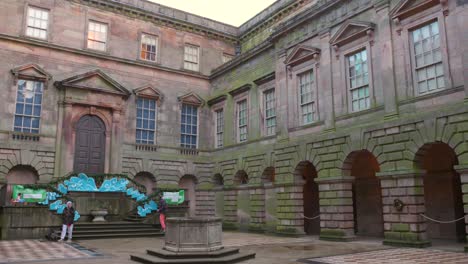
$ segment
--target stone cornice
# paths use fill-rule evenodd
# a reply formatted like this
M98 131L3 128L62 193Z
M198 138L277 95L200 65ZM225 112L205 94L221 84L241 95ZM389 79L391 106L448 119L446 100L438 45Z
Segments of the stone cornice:
M227 24L192 14L158 4L147 1L138 1L139 5L137 7L133 2L125 1L121 1L119 2L107 0L67 0L69 1L98 8L107 10L113 12L120 13L129 17L137 18L151 21L156 24L164 26L172 27L178 30L182 30L215 38L227 40L233 42L237 41L238 28ZM224 31L213 28L216 25L226 30ZM213 27L209 27L210 23ZM153 9L153 11L147 11Z
M272 72L259 78L253 81L256 85L260 85L275 79L275 72Z
M207 102L208 106L212 106L213 105L221 102L227 99L227 95L221 94L223 95L220 95L208 100Z
M104 59L121 63L150 68L167 72L174 73L207 80L209 79L209 76L204 75L186 71L174 69L167 67L162 66L149 63L145 63L137 60L133 60L121 58L98 52L93 52L89 50L76 49L45 42L28 38L19 37L3 34L0 33L0 40L14 41L20 43L32 45L59 51L70 52L78 55L82 55L89 56L101 59Z
M235 96L242 93L246 92L250 90L252 86L251 84L246 84L233 90L229 91L229 94L234 97Z

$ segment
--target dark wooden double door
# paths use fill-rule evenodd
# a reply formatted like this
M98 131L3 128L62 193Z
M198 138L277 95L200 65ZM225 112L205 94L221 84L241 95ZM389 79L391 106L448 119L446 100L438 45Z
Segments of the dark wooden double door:
M81 117L76 126L76 132L74 164L74 171L77 173L104 173L105 161L105 138L106 130L104 122L99 117L92 115L86 115Z

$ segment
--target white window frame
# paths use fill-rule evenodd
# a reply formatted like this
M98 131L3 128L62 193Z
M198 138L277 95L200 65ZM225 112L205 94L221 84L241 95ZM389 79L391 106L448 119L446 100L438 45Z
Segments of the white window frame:
M86 47L88 50L96 51L97 52L104 52L104 53L108 52L109 35L110 31L110 25L109 23L93 19L88 19L86 27L87 30L86 31L85 39ZM91 23L99 24L102 25L106 26L106 37L105 42L104 42L93 40L92 41L100 43L104 43L104 50L96 49L90 47L89 43L88 43L90 39L89 40L90 27Z
M198 72L200 71L200 46L187 43L186 42L184 46L183 65L183 69L191 71ZM187 48L192 48L196 49L197 53L197 61L195 62L187 60L186 61L186 57L187 53L186 54ZM196 65L196 69L194 70L187 67L186 68L186 63L188 63L192 65Z
M243 143L248 141L249 139L249 127L250 129L249 122L249 102L247 94L240 96L235 100L235 116L234 120L235 120L235 128L236 134L235 132L237 144L238 143ZM246 126L245 124L246 130L246 139L243 141L241 141L240 136L239 115L239 107L241 102L242 102L245 101L246 103Z
M196 124L197 128L196 133L196 143L195 148L191 148L183 147L181 137L182 139L182 135L188 135L193 136L193 134L183 133L180 129L180 142L179 146L182 148L189 149L198 149L200 137L199 131L200 129L200 106L184 102L183 101L180 105L180 116L181 120L180 121L180 125L184 124L182 122L183 107L184 105L188 105L196 108L197 123Z
M29 132L17 131L15 129L15 122L17 114L16 113L16 109L18 102L18 93L19 83L22 81L27 82L38 83L42 83L42 93L40 109L39 117L38 132L39 133L28 133L31 134L40 134L41 132L42 117L42 113L44 105L43 103L45 98L44 96L46 88L46 84L44 82L35 80L25 79L18 79L16 83L15 96L15 111L13 117L13 122L12 131L19 133L27 133ZM33 103L32 110L34 113L34 105ZM22 114L20 116L22 116L23 117L28 115ZM29 117L33 118L35 116L31 115ZM30 126L31 130L32 126ZM24 113L24 108L23 111Z
M48 8L41 7L33 5L26 5L24 19L24 33L23 33L25 37L31 38L44 41L48 41L50 33L52 14L51 10ZM44 38L38 37L33 36L28 34L28 28L30 28L29 23L29 10L31 9L35 9L47 13L47 20L46 27L45 29L34 27L30 27L34 29L45 31L45 35Z
M348 101L350 112L359 112L371 109L372 105L372 99L370 81L371 81L370 76L370 65L371 67L370 60L370 55L369 51L365 48L361 48L349 53L345 54L344 59L345 59L346 69L345 76L346 74L347 91L348 97ZM349 58L358 54L362 53L364 51L367 58L366 62L368 79L367 77L367 84L362 85L353 87L351 87L351 77L349 73L350 67ZM367 108L361 109L357 109L357 110L353 108L353 91L362 89L366 87L367 85L368 92L369 104ZM360 99L358 97L358 104Z
M273 86L272 88L264 90L262 93L262 97L263 101L262 104L264 111L264 116L263 114L264 119L264 123L263 127L265 136L271 136L276 135L277 127L277 96L276 90ZM273 103L274 115L269 117L267 116L268 110L267 105L268 103L267 98L267 94L269 93L273 93ZM275 121L274 130L272 133L268 133L268 128L269 130L268 124L268 120L270 119L274 119Z
M215 127L214 125L215 143L214 141L215 148L223 148L224 146L224 141L225 121L225 113L224 108L218 107L220 108L215 108L213 111L214 115ZM221 111L221 119L222 123L220 126L218 115ZM218 130L218 128L221 128L221 131ZM217 143L221 142L221 144Z
M160 39L159 35L144 32L140 32L139 44L138 53L138 60L139 60L151 63L158 63L159 61L160 43ZM156 40L155 60L150 60L141 57L143 50L142 48L144 35L149 37L157 39Z
M299 122L301 126L312 124L312 123L317 122L318 118L317 95L317 78L316 73L314 68L309 68L307 69L297 73L296 76L297 92L298 100ZM312 93L310 102L302 104L301 99L302 94L301 87L301 76L311 73L312 73L313 79L311 84L310 85L311 93ZM303 110L303 106L307 104L312 104L313 109L312 110L312 121L308 123L304 122L303 116L304 116Z
M136 98L136 108L135 108L137 111L135 117L135 122L136 126L135 133L135 140L136 144L152 145L156 145L157 143L157 139L158 121L158 117L159 113L158 112L159 108L158 103L158 99L146 97L138 96ZM139 130L138 125L137 127L138 113L138 99L140 99L153 100L155 103L155 116L154 123L155 121L155 126L154 130L142 128L140 128L140 130L152 131L154 134L153 143L138 143L137 140L137 131Z

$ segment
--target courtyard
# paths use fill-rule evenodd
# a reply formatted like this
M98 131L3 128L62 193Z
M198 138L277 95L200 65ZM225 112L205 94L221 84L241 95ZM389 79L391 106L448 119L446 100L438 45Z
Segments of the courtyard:
M385 246L379 240L369 239L361 239L351 242L332 242L322 241L313 236L309 236L294 238L235 232L223 232L223 243L225 247L239 247L242 252L255 252L257 258L241 262L245 264L282 264L305 263L315 264L340 263L396 263L405 264L428 263L468 263L468 257L463 251L463 247L456 244L436 243L433 247L425 249L400 248ZM63 243L35 240L0 241L0 263L63 263L78 264L93 263L102 264L135 263L128 258L132 254L144 254L146 249L152 249L161 248L164 243L164 238L130 238L87 240L70 243Z

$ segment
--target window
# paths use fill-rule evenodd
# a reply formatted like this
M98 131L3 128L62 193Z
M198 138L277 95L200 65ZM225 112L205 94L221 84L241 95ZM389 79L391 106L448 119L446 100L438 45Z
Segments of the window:
M367 52L365 49L360 51L353 54L347 56L348 68L349 87L351 95L351 109L353 112L365 110L370 108L369 82L369 78L367 58Z
M215 111L216 119L216 147L218 148L223 147L223 140L224 122L224 114L223 109L222 109Z
M312 70L306 72L301 74L298 76L299 80L300 104L300 108L302 120L302 124L307 124L312 123L315 119L315 101L313 92L314 82L314 75Z
M92 21L89 22L87 48L92 49L100 51L106 51L106 47L107 35L108 26L105 24Z
M243 142L247 140L247 119L248 121L247 112L247 100L243 100L237 103L237 113L238 133L238 138L239 142Z
M419 94L423 94L437 90L445 87L444 74L440 44L439 28L437 20L429 24L416 29L411 32L415 63L414 64L417 83L417 87Z
M227 54L223 54L222 58L222 62L223 64L228 62L233 59L234 56L232 55Z
M274 135L276 132L276 107L275 90L271 89L263 93L264 96L265 114L266 135Z
M144 98L138 98L137 101L136 139L136 144L155 144L155 135L156 129L157 107L156 100Z
M14 131L28 133L33 133L38 134L39 132L41 111L42 106L43 84L42 82L29 81L25 80L19 80L18 84L16 106L14 122Z
M197 136L198 132L197 128L198 120L198 109L195 105L184 104L182 105L181 126L181 148L191 148L193 149L197 148Z
M48 22L49 16L49 12L46 10L33 7L28 7L27 22L26 34L27 36L41 39L47 39Z
M155 36L148 35L146 34L142 34L141 41L141 45L140 58L144 60L152 61L156 61L157 44L158 38Z
M186 45L185 47L184 60L184 69L185 69L193 71L199 71L199 47L194 46L190 45Z

